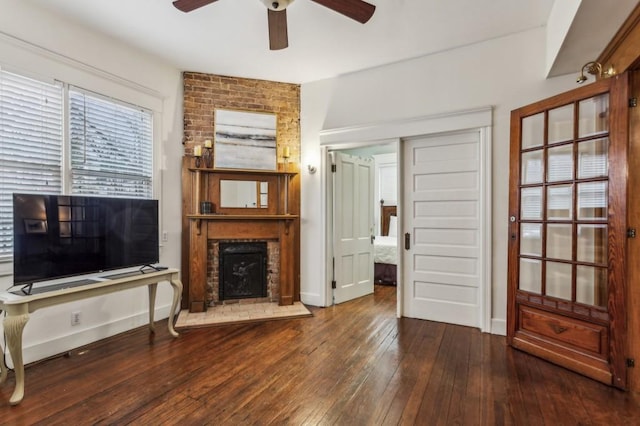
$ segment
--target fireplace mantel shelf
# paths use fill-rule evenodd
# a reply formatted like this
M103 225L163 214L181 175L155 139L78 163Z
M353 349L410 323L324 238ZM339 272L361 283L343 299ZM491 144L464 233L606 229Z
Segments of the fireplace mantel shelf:
M202 220L207 221L211 220L216 221L234 221L239 220L264 221L283 221L286 226L285 229L285 234L289 234L289 226L292 221L299 218L299 215L285 214L262 215L260 214L247 214L243 215L233 214L189 214L185 217L196 221L197 234L200 236Z
M256 214L236 215L238 214L187 214L187 218L191 219L210 220L293 220L299 218L299 215L285 214L266 215Z
M189 167L188 170L194 172L212 173L221 174L230 174L253 175L271 175L278 176L276 175L287 176L293 176L297 175L297 171L275 170L265 170L243 169L225 169L205 168L201 168Z

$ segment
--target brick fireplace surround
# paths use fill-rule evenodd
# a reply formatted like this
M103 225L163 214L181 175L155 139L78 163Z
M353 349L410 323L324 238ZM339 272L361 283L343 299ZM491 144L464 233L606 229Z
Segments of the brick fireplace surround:
M220 304L252 303L275 302L279 302L279 265L280 251L279 242L274 240L268 241L251 239L249 240L209 240L207 244L207 270L206 293L206 303L210 307ZM219 270L220 261L219 254L219 247L221 242L267 242L267 296L263 298L239 299L229 299L222 301L219 298L220 275Z

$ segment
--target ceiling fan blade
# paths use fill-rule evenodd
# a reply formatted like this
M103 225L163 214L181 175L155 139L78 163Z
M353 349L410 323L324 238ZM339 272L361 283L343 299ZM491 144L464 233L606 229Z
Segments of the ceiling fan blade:
M366 23L372 16L375 11L376 6L361 0L311 0L317 3L335 11L361 23Z
M285 9L278 11L274 11L268 8L268 20L269 32L270 50L279 50L288 47L287 17Z
M218 0L176 0L172 2L176 8L184 12L189 12L199 8L217 1Z

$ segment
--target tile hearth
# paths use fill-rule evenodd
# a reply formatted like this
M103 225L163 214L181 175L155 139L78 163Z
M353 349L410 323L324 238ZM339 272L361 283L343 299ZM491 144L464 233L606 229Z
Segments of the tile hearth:
M257 303L243 304L239 303L226 305L220 305L210 308L205 312L192 313L187 310L182 310L175 325L175 329L181 329L243 323L281 319L288 319L306 317L312 316L311 312L300 302L296 302L292 305L281 306L275 302L268 302L266 303Z

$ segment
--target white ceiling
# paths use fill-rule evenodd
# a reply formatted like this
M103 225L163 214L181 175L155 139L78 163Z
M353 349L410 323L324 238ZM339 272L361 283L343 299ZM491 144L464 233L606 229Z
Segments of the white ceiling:
M221 0L186 14L176 9L169 0L27 0L33 4L161 57L181 70L299 83L309 82L480 42L546 25L554 0L367 0L378 8L368 24L362 25L309 0L296 0L287 10L288 18L289 48L279 51L269 51L266 8L260 0ZM576 55L582 63L593 59ZM581 64L573 67L577 71Z

